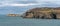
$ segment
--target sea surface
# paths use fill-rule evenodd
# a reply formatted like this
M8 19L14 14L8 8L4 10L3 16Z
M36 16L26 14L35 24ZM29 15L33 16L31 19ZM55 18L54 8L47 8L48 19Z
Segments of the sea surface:
M11 17L3 15L0 15L0 26L60 26L60 20L58 19L25 19L27 18L23 19L22 17Z

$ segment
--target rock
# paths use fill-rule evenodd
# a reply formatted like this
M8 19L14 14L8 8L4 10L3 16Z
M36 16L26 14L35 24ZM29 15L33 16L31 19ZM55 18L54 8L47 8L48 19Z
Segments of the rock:
M21 16L18 14L7 14L7 16Z
M33 18L44 19L55 19L60 18L60 17L56 16L58 15L59 12L60 14L59 10L60 12L60 8L52 8L45 7L41 8L34 8L30 10L25 13L24 18Z

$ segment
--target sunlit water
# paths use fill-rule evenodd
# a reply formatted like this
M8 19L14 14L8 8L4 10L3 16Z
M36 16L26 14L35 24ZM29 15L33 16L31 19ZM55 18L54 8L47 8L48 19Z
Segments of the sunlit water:
M4 16L0 16L0 26L60 26L60 20L54 19L24 19L21 17L12 17Z

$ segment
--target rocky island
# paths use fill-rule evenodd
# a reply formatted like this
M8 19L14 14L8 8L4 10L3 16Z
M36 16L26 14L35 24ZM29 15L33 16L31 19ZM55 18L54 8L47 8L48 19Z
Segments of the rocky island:
M49 7L45 7L39 8L40 7L31 9L25 13L24 14L26 15L23 15L23 18L33 18L44 19L60 19L60 7L53 8Z
M7 14L7 16L21 16L18 14Z

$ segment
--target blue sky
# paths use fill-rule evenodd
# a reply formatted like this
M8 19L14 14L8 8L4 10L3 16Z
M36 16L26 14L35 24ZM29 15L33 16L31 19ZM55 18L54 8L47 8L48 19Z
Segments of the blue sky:
M0 0L0 14L5 14L12 13L21 14L32 8L37 7L60 7L60 0ZM12 11L12 12L11 13L11 11Z

